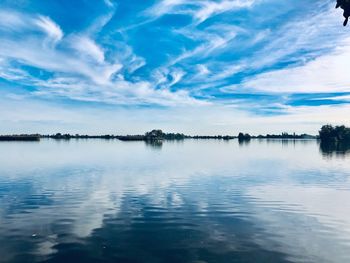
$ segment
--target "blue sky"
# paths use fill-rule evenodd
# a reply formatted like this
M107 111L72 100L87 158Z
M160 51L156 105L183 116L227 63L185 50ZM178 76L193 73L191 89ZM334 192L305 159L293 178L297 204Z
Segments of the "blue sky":
M215 134L219 133L234 134L240 131L255 133L280 132L305 132L316 133L319 126L325 123L349 124L350 102L350 30L342 27L341 11L334 9L335 1L274 0L134 0L130 1L114 0L52 0L48 1L30 0L0 0L0 87L1 133L20 132L52 132L121 133L143 132L152 128L161 128L167 131L179 131L188 133Z

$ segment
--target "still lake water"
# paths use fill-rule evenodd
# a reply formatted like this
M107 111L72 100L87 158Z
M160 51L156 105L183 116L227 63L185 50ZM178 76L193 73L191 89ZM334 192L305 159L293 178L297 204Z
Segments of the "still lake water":
M326 155L321 152L317 141L255 141L241 145L236 141L202 141L166 142L161 145L148 145L142 142L130 142L95 140L77 140L65 141L43 140L37 143L19 142L0 142L0 262L70 262L173 263L238 262L350 262L350 156L344 153Z

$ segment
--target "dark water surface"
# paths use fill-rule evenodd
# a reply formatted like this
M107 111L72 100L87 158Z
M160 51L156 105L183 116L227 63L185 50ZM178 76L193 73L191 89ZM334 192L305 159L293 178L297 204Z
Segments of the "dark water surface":
M0 262L120 262L124 263L149 262L183 263L230 262L350 262L350 156L343 152L322 152L317 141L253 141L248 144L239 145L237 141L202 141L166 142L161 145L147 145L141 142L129 142L94 140L78 140L64 141L44 140L38 143L18 142L0 143Z

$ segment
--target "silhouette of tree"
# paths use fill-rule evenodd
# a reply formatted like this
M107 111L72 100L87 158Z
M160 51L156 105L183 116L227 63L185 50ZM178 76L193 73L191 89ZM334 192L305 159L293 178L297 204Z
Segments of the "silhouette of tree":
M321 141L325 142L334 141L338 141L342 142L347 141L345 142L350 142L350 128L348 128L344 126L338 126L334 127L331 125L324 125L319 132L319 136L321 140Z
M241 141L247 141L251 140L251 136L250 135L246 133L247 134L243 134L241 131L238 136L238 140Z
M343 24L345 26L347 25L350 15L350 0L337 0L336 8L340 8L339 7L344 10L343 17L344 15L345 20Z
M162 130L153 130L150 132L148 132L145 134L146 140L160 140L164 139L165 135Z

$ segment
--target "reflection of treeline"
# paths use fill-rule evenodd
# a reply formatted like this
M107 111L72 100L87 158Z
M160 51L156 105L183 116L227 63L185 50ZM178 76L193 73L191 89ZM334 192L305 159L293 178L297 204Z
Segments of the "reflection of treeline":
M33 134L23 134L21 135L6 135L0 136L0 141L40 141L40 135L36 134L32 135Z
M225 136L220 135L214 136L200 136L196 135L198 136L189 136L189 138L194 139L198 139L196 140L200 139L207 140L213 139L218 140L229 140L237 138L234 136L225 135Z
M283 133L279 135L268 134L264 136L260 135L256 137L258 138L273 139L316 139L316 136L311 135L307 134L301 134L299 135L294 133L294 134Z
M44 138L48 138L60 140L81 139L104 139L109 140L118 139L124 141L141 141L164 140L182 140L190 137L183 134L177 133L165 133L161 130L153 130L143 135L85 135L75 134L76 135L69 134L63 134L59 133L52 135L43 135L40 137Z
M345 125L340 126L324 125L319 132L319 137L321 141L326 142L336 141L337 142L350 142L350 128L343 126Z
M118 136L112 135L84 135L76 134L74 135L70 134L66 134L56 133L58 134L50 135L42 135L42 138L48 138L60 140L79 139L117 139Z
M336 154L341 156L346 154L350 152L350 142L348 141L321 141L320 145L320 149L323 154L331 156L332 154Z
M247 133L239 133L238 138L241 141L248 141L252 139L316 139L317 137L312 135L306 134L301 134L299 135L294 133L292 134L287 133L277 134L271 134L254 136Z

